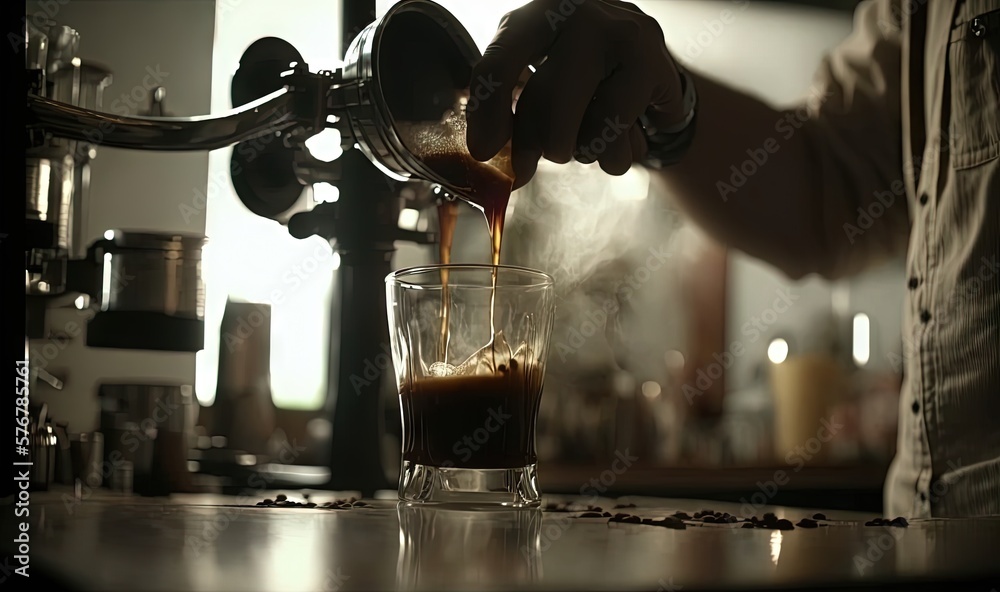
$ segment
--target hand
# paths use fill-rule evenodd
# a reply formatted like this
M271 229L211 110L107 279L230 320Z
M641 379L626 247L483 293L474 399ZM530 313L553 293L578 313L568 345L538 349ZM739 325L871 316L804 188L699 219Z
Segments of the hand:
M598 161L604 172L621 176L646 152L645 138L636 120L650 107L658 112L657 122L667 125L683 120L680 78L677 68L664 43L662 31L656 21L628 2L613 0L536 0L503 16L498 32L474 71L471 87L474 98L468 109L468 146L472 156L483 162L493 157L510 141L516 189L526 184L534 174L540 157L562 165L573 158L586 163ZM514 94L527 67L538 65L515 100Z

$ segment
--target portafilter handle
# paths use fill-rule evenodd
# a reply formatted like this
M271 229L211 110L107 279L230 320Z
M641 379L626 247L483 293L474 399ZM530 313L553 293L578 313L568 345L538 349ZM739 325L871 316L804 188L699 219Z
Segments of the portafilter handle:
M286 87L239 108L217 116L181 117L125 117L78 107L33 95L28 96L28 131L41 130L52 136L88 142L95 145L140 150L163 151L210 151L291 128L297 128L314 133L327 127L326 94L331 82L328 75L298 71L290 76Z

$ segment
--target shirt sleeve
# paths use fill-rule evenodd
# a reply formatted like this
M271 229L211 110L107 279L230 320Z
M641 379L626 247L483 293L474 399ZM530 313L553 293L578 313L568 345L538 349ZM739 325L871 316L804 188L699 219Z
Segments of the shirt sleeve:
M902 37L899 6L888 0L869 0L857 8L853 33L826 57L817 71L812 92L804 107L808 116L803 128L819 179L815 186L818 193L817 228L823 240L822 275L835 278L858 272L869 266L905 252L910 224L904 176L901 101Z

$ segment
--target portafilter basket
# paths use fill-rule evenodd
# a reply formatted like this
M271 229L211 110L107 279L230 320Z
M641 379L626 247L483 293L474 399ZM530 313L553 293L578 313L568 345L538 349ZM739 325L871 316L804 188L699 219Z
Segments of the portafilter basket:
M467 96L473 68L482 56L470 34L452 14L436 3L428 0L405 0L396 4L380 19L372 23L356 36L347 51L341 76L345 84L346 111L352 132L360 148L373 163L388 176L401 180L416 178L432 182L450 193L464 194L466 188L457 186L428 167L406 143L401 125L439 122Z

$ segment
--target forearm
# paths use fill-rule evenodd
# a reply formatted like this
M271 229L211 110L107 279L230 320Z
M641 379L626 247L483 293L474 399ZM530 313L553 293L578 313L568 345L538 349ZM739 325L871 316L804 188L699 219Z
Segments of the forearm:
M812 155L802 113L779 111L754 98L707 78L692 74L698 89L699 107L696 136L683 162L662 171L662 178L682 209L711 235L730 246L771 263L796 279L811 272L824 272L826 267L819 185L819 165Z

